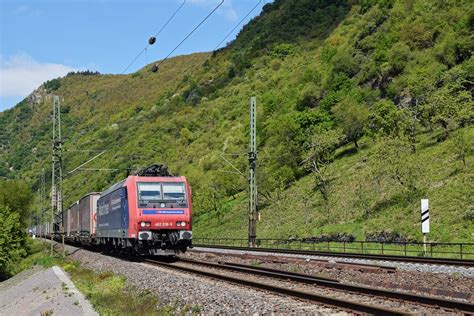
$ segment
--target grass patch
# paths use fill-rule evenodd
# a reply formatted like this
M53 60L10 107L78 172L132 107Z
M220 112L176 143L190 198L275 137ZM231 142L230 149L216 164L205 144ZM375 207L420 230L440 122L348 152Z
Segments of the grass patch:
M161 311L157 310L158 300L156 296L149 292L136 292L132 290L125 289L125 285L126 279L121 276L115 275L109 272L97 273L81 267L77 263L69 262L63 266L70 276L77 288L81 291L94 307L101 315L154 315Z
M186 305L182 308L178 301L173 304L159 307L159 301L155 294L148 291L140 291L126 284L126 278L109 272L96 273L82 267L76 262L68 261L62 266L69 274L76 287L80 290L91 303L96 310L102 315L187 315L200 313L201 307L197 305Z

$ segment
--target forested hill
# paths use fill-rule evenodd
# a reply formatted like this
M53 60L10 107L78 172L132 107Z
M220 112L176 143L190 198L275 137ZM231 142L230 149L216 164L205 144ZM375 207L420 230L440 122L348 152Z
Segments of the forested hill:
M474 60L472 56L473 45L474 9L471 1L391 0L332 1L328 0L277 0L266 5L260 15L244 26L237 39L218 51L176 57L165 62L155 74L148 67L128 75L103 75L91 72L73 74L47 82L17 106L0 114L0 176L22 178L38 189L41 167L50 172L52 94L59 95L63 99L62 114L66 173L102 150L108 151L86 167L120 170L82 171L67 175L64 183L66 204L72 203L87 192L102 190L125 176L125 170L158 162L167 164L172 172L188 176L193 187L195 236L225 236L242 237L246 235L247 182L222 157L245 173L247 169L249 97L256 96L258 105L258 174L260 221L258 225L258 237L306 237L329 233L350 233L361 239L385 231L400 233L402 238L419 240L419 198L430 198L431 239L439 241L474 241L473 94Z

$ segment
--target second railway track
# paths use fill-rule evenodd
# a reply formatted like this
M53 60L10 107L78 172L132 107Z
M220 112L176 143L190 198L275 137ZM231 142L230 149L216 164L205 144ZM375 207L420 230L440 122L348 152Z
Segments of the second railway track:
M199 248L224 249L253 252L270 253L292 254L331 257L374 260L383 261L389 261L402 262L415 263L439 265L461 266L468 267L474 267L474 260L441 258L405 256L371 254L349 253L345 252L325 252L309 250L290 249L268 248L259 248L239 247L215 245L196 244L192 245L199 251Z
M185 259L181 259L174 263L167 263L150 259L144 259L145 263L212 278L246 286L315 302L322 304L340 308L354 312L381 315L416 315L420 313L427 313L440 312L440 308L449 313L468 314L474 313L474 304L435 297L390 291L364 286L360 286L338 282L337 280L272 269L225 262L215 263Z

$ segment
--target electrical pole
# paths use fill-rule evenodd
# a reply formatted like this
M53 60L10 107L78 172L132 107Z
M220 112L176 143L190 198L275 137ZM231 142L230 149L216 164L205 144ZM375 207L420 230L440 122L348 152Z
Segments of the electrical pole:
M257 150L256 145L256 98L251 96L250 103L250 124L249 169L249 220L248 243L249 247L256 247L256 232L257 210L257 194L256 171Z
M45 171L43 167L41 172L40 189L40 212L41 216L40 223L41 235L45 235L44 227L42 226L44 222L44 214L45 210L44 205L44 198L46 193L45 182Z
M51 255L53 255L53 243L54 223L56 219L58 224L58 229L60 232L62 240L62 246L63 256L65 251L64 242L64 227L63 225L64 221L62 209L63 208L62 193L62 147L61 130L60 107L60 101L58 96L53 96L53 128L52 151L52 201L51 218L53 230L51 233Z

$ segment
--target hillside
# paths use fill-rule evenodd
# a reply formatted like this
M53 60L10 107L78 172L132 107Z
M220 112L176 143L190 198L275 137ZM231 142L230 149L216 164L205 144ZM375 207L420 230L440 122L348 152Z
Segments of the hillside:
M406 238L419 240L419 198L430 197L432 228L430 239L440 241L474 241L474 175L473 78L474 70L473 47L474 9L469 1L390 0L380 1L279 0L265 6L262 14L246 25L235 40L219 51L175 57L164 63L157 73L151 73L148 66L130 75L73 74L46 83L13 109L0 113L1 176L22 178L30 182L34 190L38 188L41 167L50 173L51 94L59 95L64 101L62 114L66 170L71 170L95 154L84 150L108 150L105 154L90 164L89 168L120 169L116 171L82 171L66 176L64 204L68 205L87 192L102 190L125 176L125 170L158 162L167 164L172 172L188 176L194 192L195 236L225 236L244 237L246 233L246 179L237 174L222 158L221 153L243 172L247 168L248 111L249 97L256 95L258 105L258 179L261 220L258 224L259 237L306 237L333 232L348 232L363 240L367 234L384 230L401 233Z

